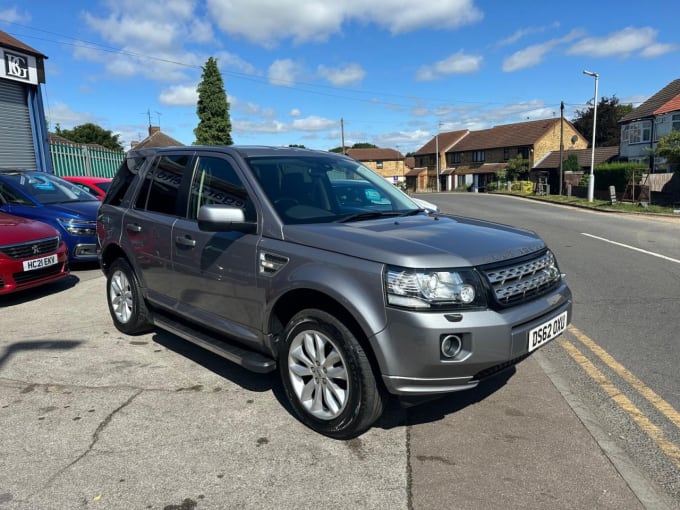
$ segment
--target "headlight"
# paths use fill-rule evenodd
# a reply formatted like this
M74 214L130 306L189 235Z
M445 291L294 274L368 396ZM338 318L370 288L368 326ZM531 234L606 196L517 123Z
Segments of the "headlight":
M96 234L96 221L79 220L75 219L61 218L56 219L63 228L72 235L83 236L92 236Z
M416 270L403 268L389 267L385 269L384 278L388 305L419 309L436 308L440 309L453 308L474 308L486 306L486 300L480 280L476 272L468 269L456 270Z

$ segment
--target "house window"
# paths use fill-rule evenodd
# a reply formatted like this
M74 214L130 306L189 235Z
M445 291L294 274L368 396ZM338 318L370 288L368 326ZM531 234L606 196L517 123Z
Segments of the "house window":
M680 131L680 114L673 114L672 117L672 130L675 131Z
M474 162L484 162L485 160L485 152L483 151L473 151L472 160Z
M518 150L518 155L521 156L522 159L528 159L529 157L529 147L519 147Z
M651 140L651 122L639 122L631 124L624 129L624 139L626 139L626 135L625 131L627 131L627 139L629 144L645 143Z
M461 162L461 153L459 152L455 152L451 154L451 163L455 164Z
M510 158L510 152L509 148L504 148L503 153L503 157L504 161L508 161Z
M380 161L376 161L376 165L377 169L382 169L383 167L383 161L379 160Z

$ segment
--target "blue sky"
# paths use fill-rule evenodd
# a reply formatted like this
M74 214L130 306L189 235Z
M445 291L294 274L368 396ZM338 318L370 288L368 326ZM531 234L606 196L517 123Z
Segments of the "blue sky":
M428 2L403 0L0 0L0 29L48 56L43 94L49 125L65 128L91 121L118 134L125 146L147 136L149 121L184 144L193 144L196 124L196 88L205 62L211 55L217 59L231 107L232 136L236 144L299 145L326 150L341 145L343 119L345 145L364 141L406 153L422 147L438 130L481 129L501 124L559 116L560 102L565 101L565 116L570 119L594 97L594 79L581 73L585 69L599 73L599 96L618 97L621 102L637 105L680 75L680 37L677 27L678 2L650 0L640 3L573 0L565 4L538 0L439 0Z

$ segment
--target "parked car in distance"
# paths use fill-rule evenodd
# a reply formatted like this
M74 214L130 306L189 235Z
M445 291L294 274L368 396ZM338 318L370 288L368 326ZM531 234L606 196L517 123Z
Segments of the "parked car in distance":
M73 262L97 261L96 240L96 216L101 202L94 196L75 185L47 172L35 171L0 169L0 211L18 216L37 220L48 224L57 229L68 248L69 260Z
M408 402L473 388L483 380L510 368L565 331L572 314L572 296L553 254L536 233L480 220L428 211L372 170L345 155L294 148L206 146L139 149L128 152L100 208L97 224L101 268L106 276L107 302L116 329L132 336L159 327L257 373L279 371L286 397L299 420L312 429L333 438L348 439L363 433L378 419L390 394Z
M0 213L0 295L7 294L50 283L70 275L67 257L67 248L58 231L51 226L41 222L4 213Z
M62 178L72 183L93 195L102 201L110 185L112 179L103 177L81 176L63 176Z

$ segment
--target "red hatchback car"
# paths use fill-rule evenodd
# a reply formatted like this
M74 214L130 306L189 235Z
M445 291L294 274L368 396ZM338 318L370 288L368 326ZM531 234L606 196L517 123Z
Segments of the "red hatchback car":
M63 176L62 178L78 186L96 197L100 200L103 200L112 180L112 178L83 176Z
M69 276L69 269L67 259L67 247L57 231L45 223L21 217L0 213L0 295L38 286Z

